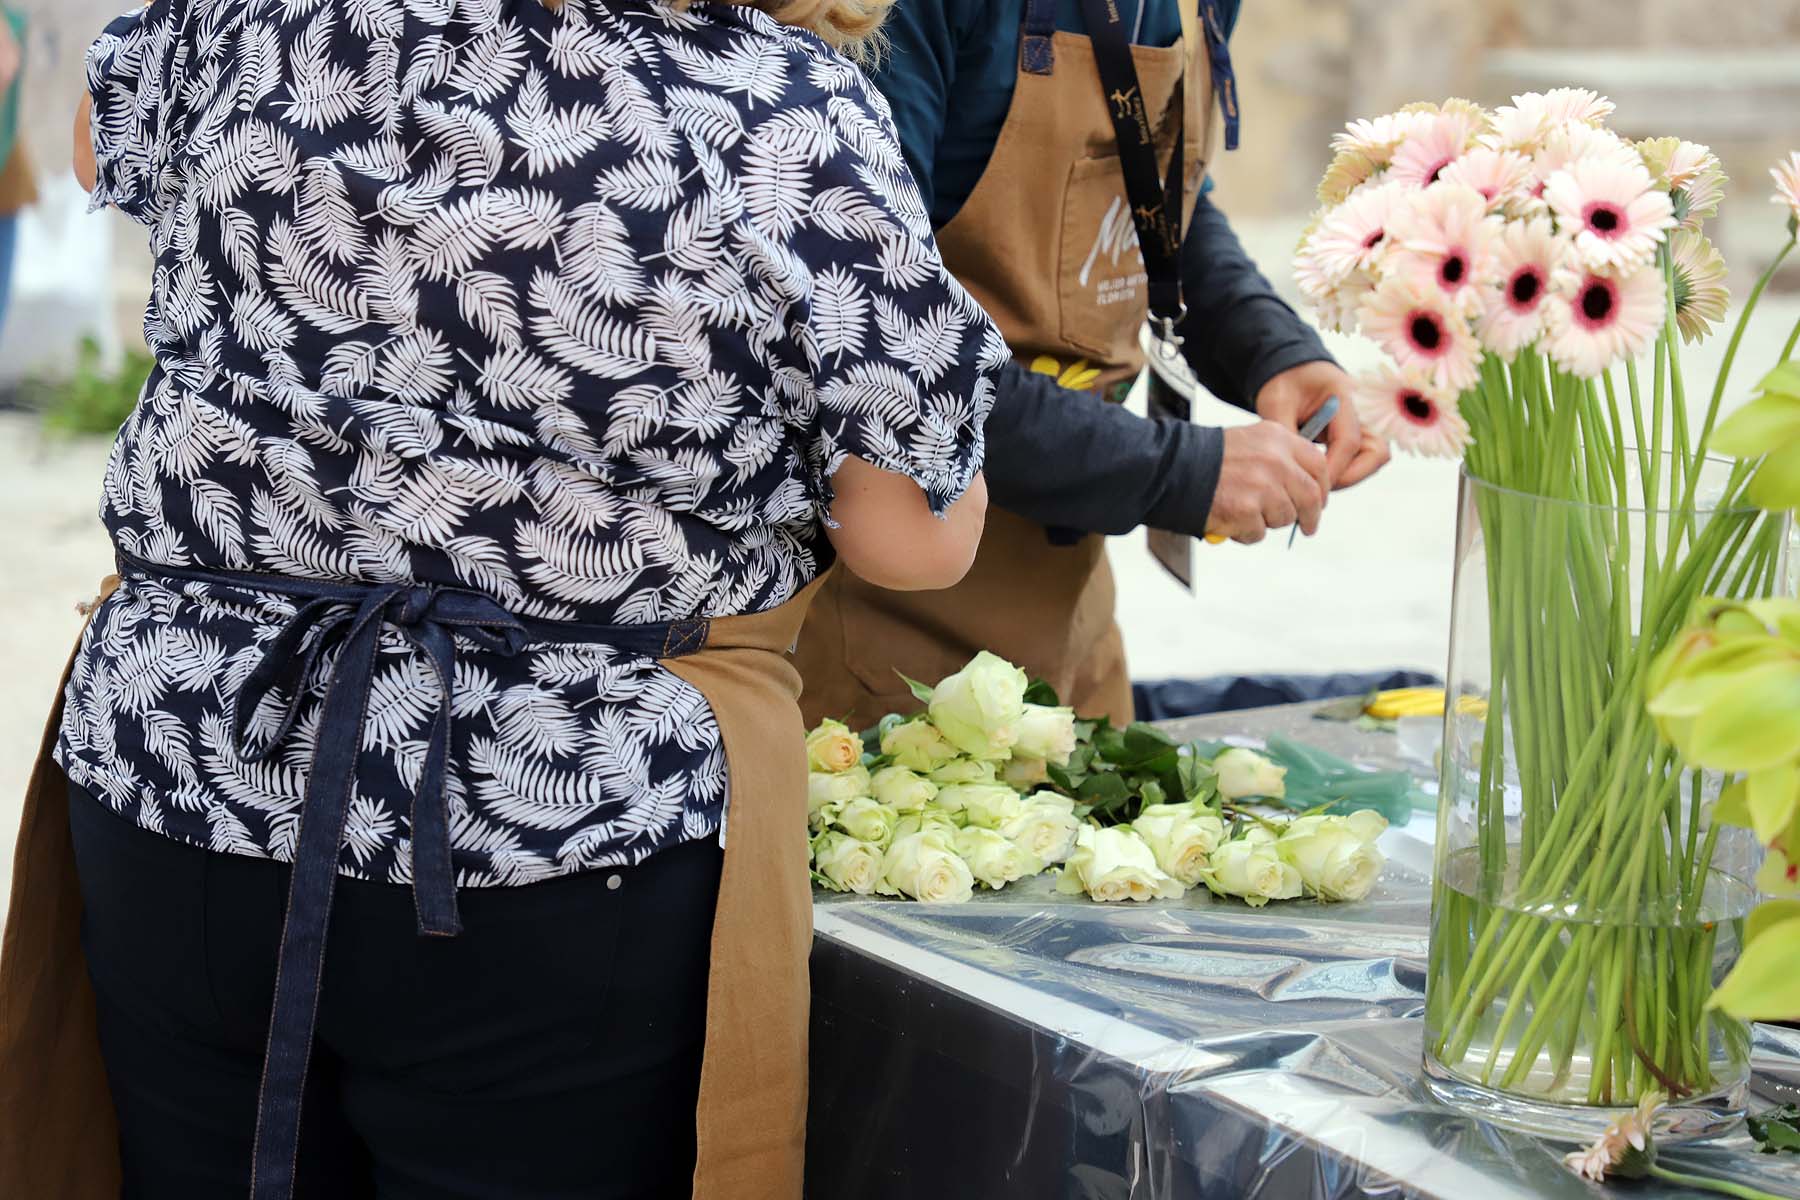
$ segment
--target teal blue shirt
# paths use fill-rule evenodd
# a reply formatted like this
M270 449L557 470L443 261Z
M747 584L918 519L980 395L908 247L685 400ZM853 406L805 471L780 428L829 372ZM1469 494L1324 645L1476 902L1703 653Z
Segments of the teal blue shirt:
M985 169L1010 106L1018 68L1024 0L899 0L885 25L891 48L874 80L891 105L906 157L923 191L935 226L942 227L960 210ZM1177 0L1141 0L1122 0L1122 9L1132 17L1137 44L1164 47L1177 43L1181 30ZM1071 33L1086 33L1080 0L1057 0L1057 28ZM1236 21L1241 0L1220 0L1219 15L1228 35Z

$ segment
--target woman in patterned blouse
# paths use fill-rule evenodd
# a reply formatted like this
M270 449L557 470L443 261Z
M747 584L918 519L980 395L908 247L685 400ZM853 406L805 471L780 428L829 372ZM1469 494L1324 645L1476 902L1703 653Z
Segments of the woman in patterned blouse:
M156 265L143 330L157 361L106 468L102 516L120 556L122 584L95 615L72 669L57 757L69 776L89 961L131 1196L241 1196L282 1120L277 1040L259 1101L279 944L284 975L306 884L280 864L304 858L319 779L342 791L331 955L300 1008L317 1016L295 1158L300 1190L326 1196L686 1195L707 957L730 780L714 709L655 652L716 617L772 611L836 560L884 588L946 587L966 570L982 525L981 430L1004 345L988 319L944 271L883 102L846 58L874 31L888 0L802 0L789 9L596 0L158 0L112 23L90 50L76 167L94 196L147 226ZM417 939L459 928L454 902L427 890L426 871L460 886L462 937ZM332 684L363 670L340 694L367 706L347 740ZM322 949L334 871L309 911Z

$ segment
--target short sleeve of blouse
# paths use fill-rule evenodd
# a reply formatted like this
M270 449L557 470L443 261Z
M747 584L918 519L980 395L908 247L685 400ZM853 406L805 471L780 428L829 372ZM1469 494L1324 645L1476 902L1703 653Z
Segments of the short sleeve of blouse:
M86 57L87 85L92 101L90 129L98 174L91 207L112 205L144 224L154 223L159 213L159 167L165 155L165 93L172 87L171 64L179 32L176 0L157 0L153 4L114 19L91 46Z
M824 512L833 499L830 478L847 454L915 480L939 514L965 492L984 457L983 431L994 393L994 376L1010 355L991 319L945 268L886 106L859 81L810 108L783 114L816 159L802 201L797 196L781 254L798 280L789 316L797 370L785 389L793 399L788 424L803 446L809 489Z

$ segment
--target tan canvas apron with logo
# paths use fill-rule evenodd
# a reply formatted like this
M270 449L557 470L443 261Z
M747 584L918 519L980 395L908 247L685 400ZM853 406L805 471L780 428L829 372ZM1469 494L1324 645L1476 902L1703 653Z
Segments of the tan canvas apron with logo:
M698 1107L694 1200L797 1200L801 1196L806 1094L811 901L806 832L806 767L798 699L801 681L787 656L821 581L770 612L712 620L707 650L663 664L706 696L721 727L730 780L726 848L713 933L703 1069ZM0 1199L116 1200L120 1190L117 1133L97 1038L94 1000L79 941L80 897L67 818L67 779L50 757L60 724L64 675L25 798L0 964Z
M1089 38L1060 31L1051 39L1052 67L1022 61L1008 114L987 167L961 211L936 235L948 268L993 317L1022 365L1046 355L1065 368L1080 359L1101 370L1100 387L1134 376L1143 364L1137 336L1147 313L1148 294L1110 112ZM1114 618L1114 582L1101 537L1090 535L1071 545L1053 545L1042 526L992 506L975 563L961 584L943 591L903 593L881 590L838 570L821 591L801 638L797 659L805 684L802 706L808 725L830 716L863 728L890 711L910 711L918 705L896 672L930 683L956 670L981 649L991 650L1051 684L1079 713L1129 721L1132 705L1122 640ZM1182 77L1189 214L1204 172L1213 109L1206 36L1196 26L1192 0L1182 0L1183 40L1173 48L1132 47L1140 84L1166 164L1173 135L1167 109Z

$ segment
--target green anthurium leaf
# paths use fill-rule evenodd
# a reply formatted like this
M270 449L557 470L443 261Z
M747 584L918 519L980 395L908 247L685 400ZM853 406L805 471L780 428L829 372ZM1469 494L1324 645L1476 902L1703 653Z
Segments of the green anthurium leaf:
M1751 822L1747 797L1747 787L1742 779L1725 786L1713 807L1711 815L1712 821L1749 829Z
M1800 507L1800 438L1771 451L1758 469L1744 493L1751 502L1768 511L1779 511Z
M1714 769L1754 772L1794 761L1800 754L1800 661L1789 657L1787 661L1766 664L1735 674L1732 687L1713 696L1702 712L1695 716L1693 727L1686 739L1684 753L1697 764Z
M1759 841L1769 845L1790 824L1800 803L1800 767L1791 761L1749 773L1746 779L1746 799L1752 827Z
M1759 457L1800 437L1800 396L1779 394L1771 392L1751 401L1739 408L1722 421L1715 431L1711 445L1719 452L1742 458Z
M929 704L934 689L907 676L901 672L895 671L907 686L916 699L922 703Z
M1753 910L1746 921L1743 940L1746 945L1752 942L1763 932L1785 921L1800 920L1800 899L1780 899L1766 901ZM1796 969L1800 969L1800 963L1796 963Z
M1745 946L1738 962L1707 1001L1707 1005L1744 1020L1782 1020L1800 1017L1800 921L1784 920L1764 929L1756 939Z
M1800 359L1792 359L1779 364L1760 380L1757 386L1758 393L1784 395L1792 397L1800 396Z

